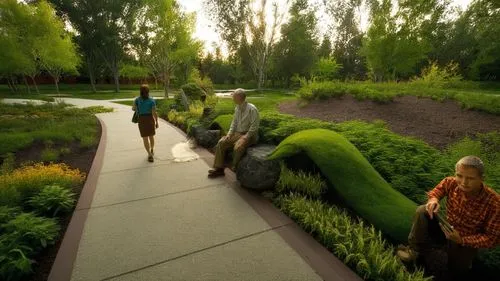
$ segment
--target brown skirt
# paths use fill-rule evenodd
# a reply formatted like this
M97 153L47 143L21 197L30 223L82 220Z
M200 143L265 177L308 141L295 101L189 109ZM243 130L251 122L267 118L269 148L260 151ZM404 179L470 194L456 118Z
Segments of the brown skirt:
M155 134L155 123L154 119L152 115L140 115L138 121L138 125L141 137L145 137L154 136Z

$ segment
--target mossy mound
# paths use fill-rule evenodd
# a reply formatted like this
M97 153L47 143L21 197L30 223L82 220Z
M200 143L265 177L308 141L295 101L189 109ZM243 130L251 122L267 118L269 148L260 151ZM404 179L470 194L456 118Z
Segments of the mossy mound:
M417 207L416 203L412 201L391 187L362 155L354 145L341 135L333 131L322 129L312 129L295 133L284 140L268 158L273 159L285 158L303 152L317 165L344 202L360 216L368 221L388 236L400 242L406 242L411 226L412 218Z

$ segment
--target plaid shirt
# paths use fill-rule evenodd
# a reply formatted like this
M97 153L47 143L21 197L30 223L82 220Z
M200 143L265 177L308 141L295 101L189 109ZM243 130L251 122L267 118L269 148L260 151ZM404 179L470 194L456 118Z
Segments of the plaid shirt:
M447 195L447 220L458 232L462 238L464 246L468 246L474 248L492 248L500 244L500 196L492 189L484 185L479 194L473 198L466 198L465 194L459 187L454 177L447 177L440 182L434 189L427 193L429 198L436 198L439 200Z

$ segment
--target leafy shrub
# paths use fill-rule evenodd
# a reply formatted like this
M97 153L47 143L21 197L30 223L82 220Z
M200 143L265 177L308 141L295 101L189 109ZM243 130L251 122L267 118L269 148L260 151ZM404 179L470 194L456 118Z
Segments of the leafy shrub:
M16 206L20 205L21 203L40 192L42 187L49 185L57 185L69 188L82 183L84 179L84 175L78 170L70 169L66 164L52 164L48 165L36 164L32 166L26 166L15 170L9 174L0 176L0 194L1 192L0 201L1 205Z
M0 231L3 224L11 220L17 216L21 211L22 210L18 207L12 207L4 206L0 206Z
M31 213L21 213L13 219L6 223L2 227L7 235L7 239L18 245L23 245L29 247L32 251L36 252L50 245L54 244L58 235L60 228L55 220L50 218L39 217Z
M39 193L28 200L28 204L38 213L42 215L54 217L61 213L65 213L71 211L75 203L74 195L69 189L65 188L55 185L51 185L43 188Z
M338 64L337 63L334 58L321 58L316 64L314 67L312 72L315 79L319 81L327 81L332 80L337 77L338 72L342 67L342 65Z
M333 206L328 206L317 200L310 200L303 197L292 194L291 195L279 197L275 202L281 209L304 229L309 232L321 243L365 280L385 280L402 281L431 280L431 278L424 278L422 270L414 273L409 273L404 266L393 253L394 249L382 237L381 233L372 226L365 226L361 220L355 221L345 212Z
M391 187L370 164L356 148L353 144L339 134L332 131L321 129L310 129L292 135L279 144L275 151L270 155L269 159L281 159L301 153L305 153L320 169L341 199L359 215L372 223L379 229L397 241L406 241L411 227L411 220L417 207L415 203Z
M191 102L198 101L200 100L201 96L205 94L202 88L201 88L195 83L189 83L184 85L180 88L183 90L185 94Z
M296 172L296 173L287 168L285 164L281 164L281 171L279 180L276 187L276 191L280 194L288 194L291 192L300 194L312 199L320 199L321 196L325 191L327 187L320 175L307 174L302 171Z
M30 252L32 251L29 247L21 245L16 245L10 240L8 235L0 235L0 276L1 280L22 280L22 278L32 273L32 261L26 256L25 252Z
M412 81L414 85L420 86L431 87L444 88L453 83L461 80L462 78L459 72L459 67L458 63L450 63L444 67L440 67L436 62L432 62L430 65L422 70L421 77L416 78Z
M204 109L204 106L202 102L200 101L196 101L189 105L189 118L199 119L202 117Z
M449 166L454 167L455 163L461 158L467 155L474 155L481 158L485 167L485 183L489 186L500 192L500 150L498 149L500 146L500 132L491 132L484 134L479 134L474 138L467 137L460 141L450 146L445 152L445 156L449 161Z
M0 237L0 277L4 280L19 280L32 272L32 263L31 258L41 250L49 245L53 245L57 238L60 228L54 219L38 217L30 213L22 213L1 226L4 233Z

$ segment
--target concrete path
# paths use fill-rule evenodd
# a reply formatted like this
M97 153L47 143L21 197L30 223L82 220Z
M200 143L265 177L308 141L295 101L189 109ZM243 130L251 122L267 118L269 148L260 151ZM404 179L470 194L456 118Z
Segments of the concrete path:
M166 122L162 122L156 136L155 163L149 163L136 125L130 122L132 114L130 107L107 102L75 99L63 99L68 103L80 106L100 105L115 107L115 113L97 115L105 126L106 134L104 158L93 198L84 227L73 269L71 280L268 280L322 280L272 229L228 184L225 179L209 180L206 175L209 167L202 159L187 162L177 162L172 149L186 140L185 136ZM185 147L184 154L194 152Z
M252 204L264 206L264 211L260 211L244 198L248 192L241 189L233 178L207 179L207 171L212 158L203 150L191 150L184 134L163 120L156 135L155 162L149 163L136 125L131 122L132 112L129 106L103 101L63 98L65 102L81 107L99 105L115 108L114 113L97 114L103 126L103 137L85 186L48 280L90 281L95 280L284 280L361 280L286 217L275 210L270 203L263 203L254 197ZM300 253L282 238L288 237L300 244L314 245L308 251ZM311 265L323 266L326 270L313 269ZM263 213L272 214L270 219L265 219Z

